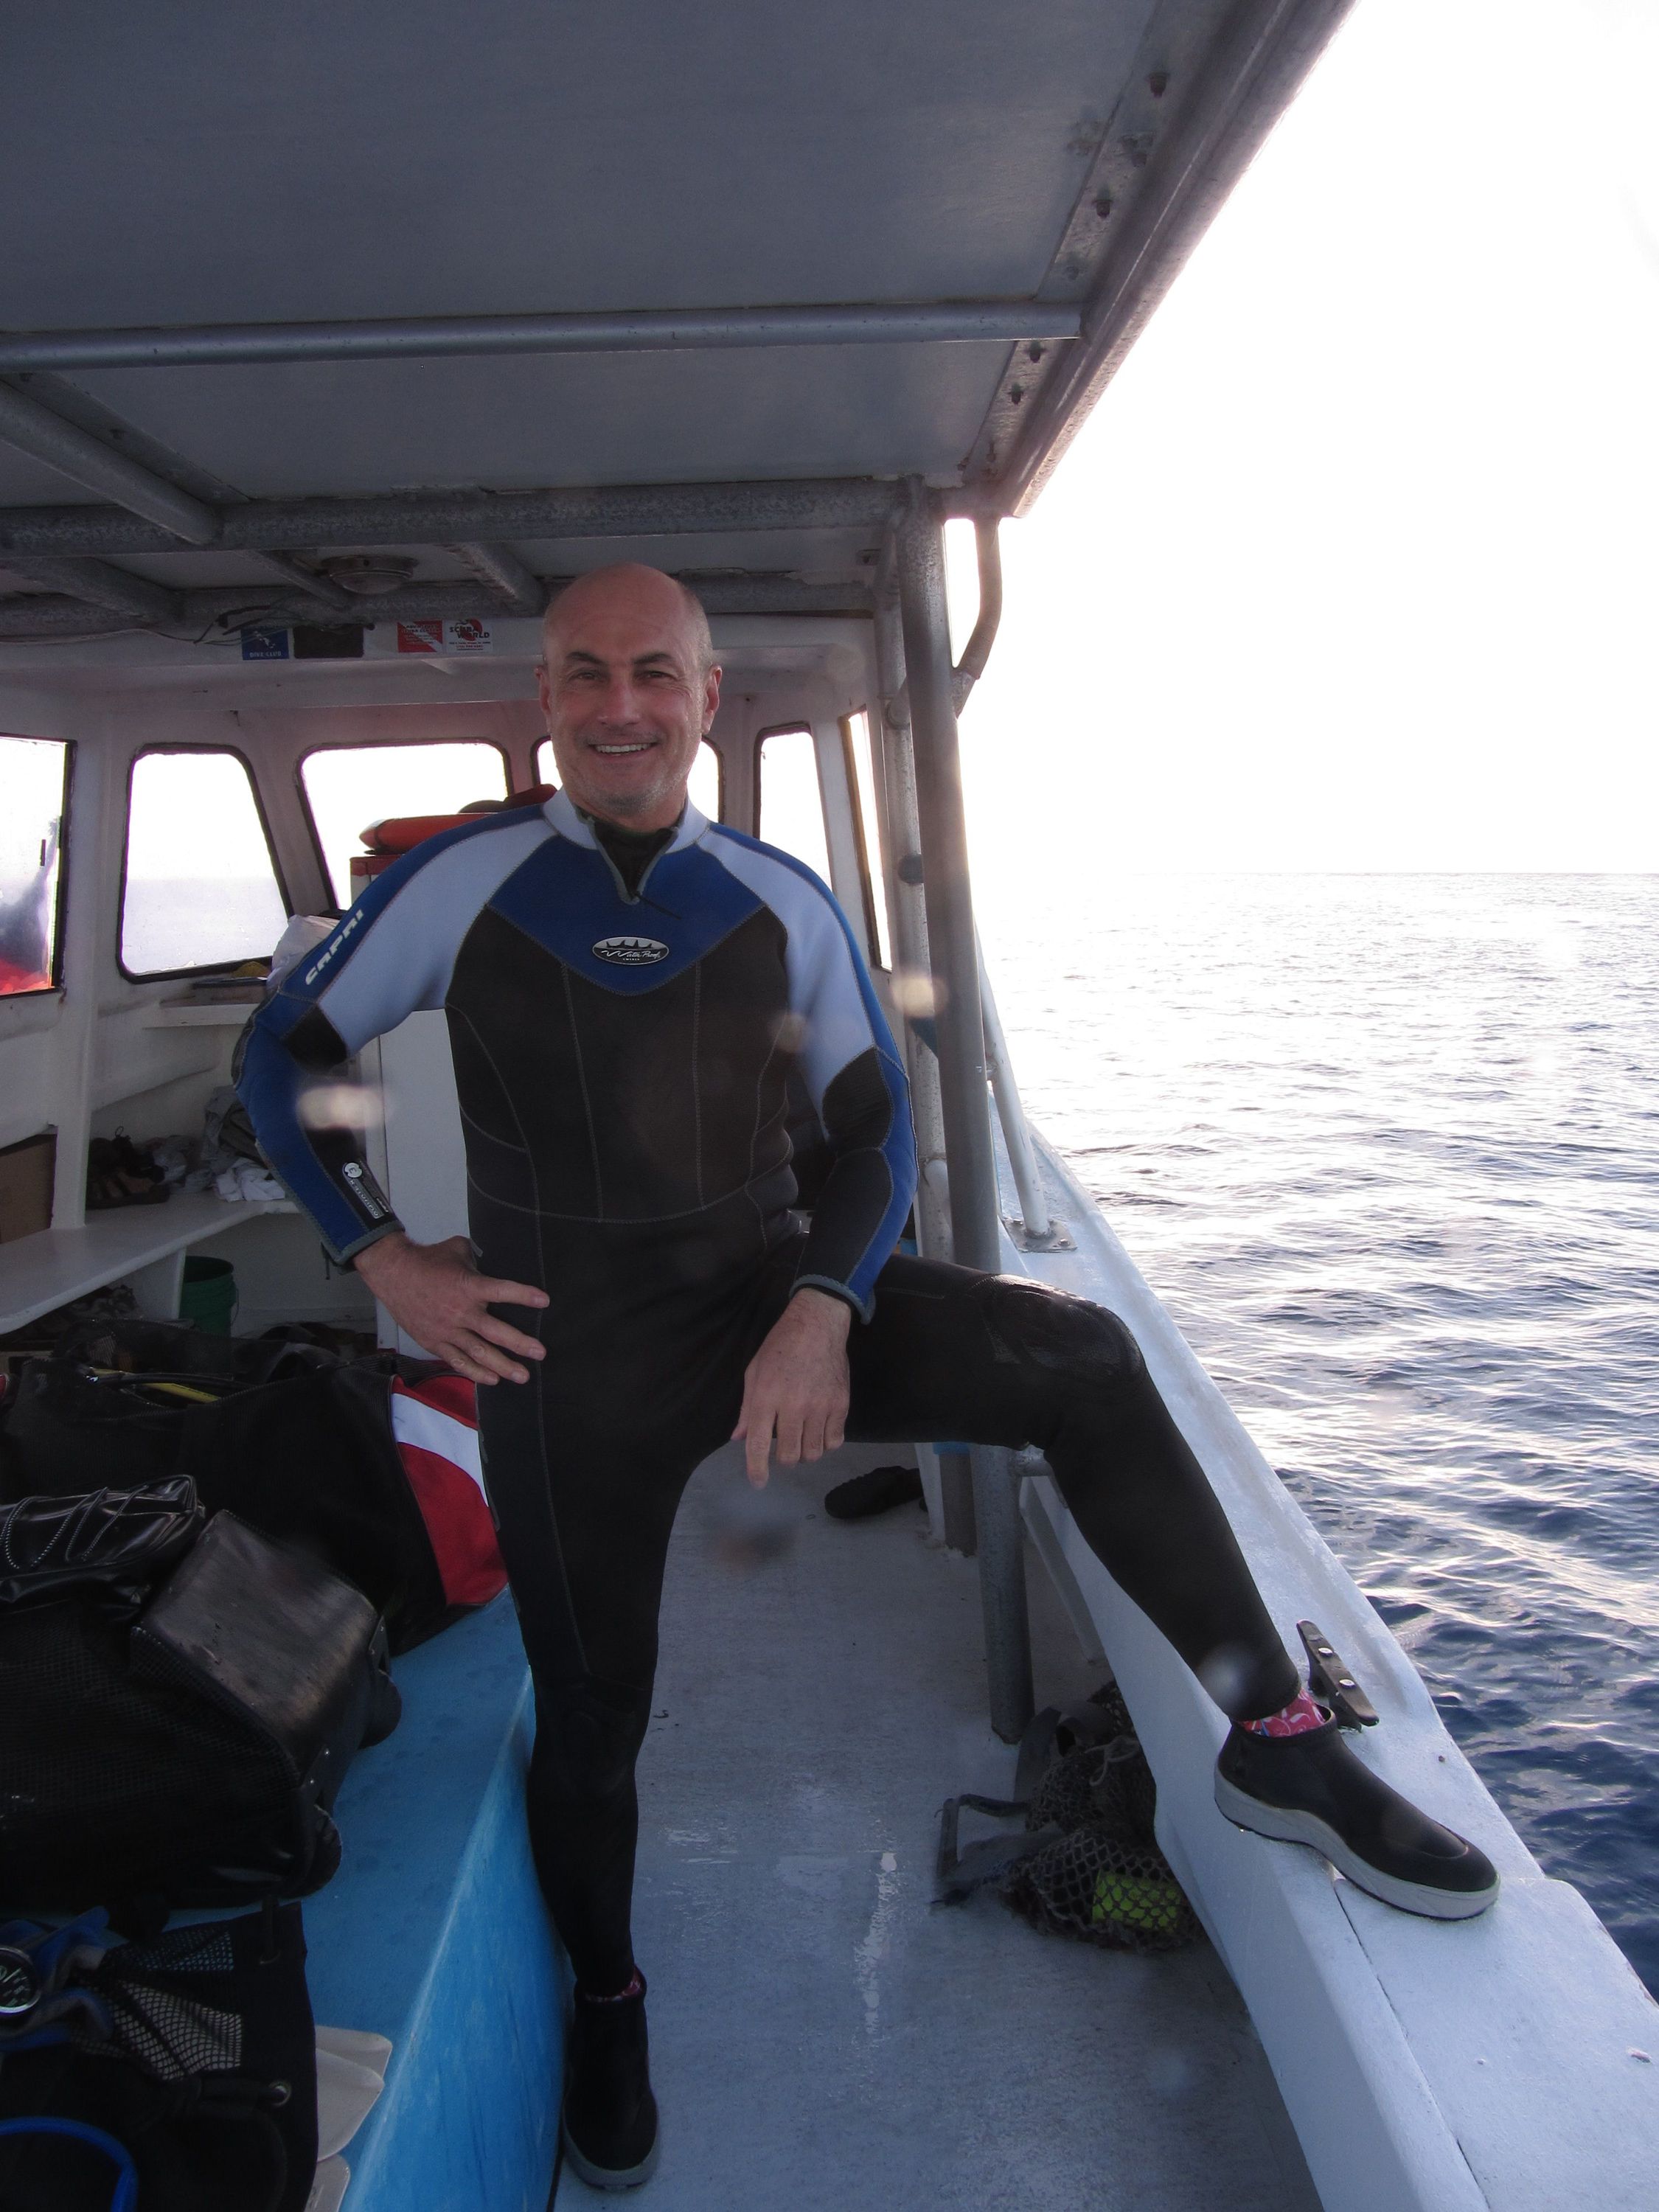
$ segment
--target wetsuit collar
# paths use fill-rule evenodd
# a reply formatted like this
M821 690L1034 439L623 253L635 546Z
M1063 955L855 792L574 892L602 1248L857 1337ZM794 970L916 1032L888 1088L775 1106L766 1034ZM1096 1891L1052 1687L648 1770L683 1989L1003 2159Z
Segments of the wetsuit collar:
M593 830L562 789L544 803L543 812L553 829L560 835L578 844L594 850L599 846ZM688 800L674 836L664 850L669 852L682 850L696 842L708 828L708 819Z

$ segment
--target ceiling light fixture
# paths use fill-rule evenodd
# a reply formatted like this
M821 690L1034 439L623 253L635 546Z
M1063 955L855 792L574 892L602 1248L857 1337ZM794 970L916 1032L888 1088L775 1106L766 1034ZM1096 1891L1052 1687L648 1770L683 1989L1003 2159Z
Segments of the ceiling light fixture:
M409 581L418 565L414 557L385 553L330 556L319 563L324 574L332 581L356 595L367 598L384 596L398 589Z

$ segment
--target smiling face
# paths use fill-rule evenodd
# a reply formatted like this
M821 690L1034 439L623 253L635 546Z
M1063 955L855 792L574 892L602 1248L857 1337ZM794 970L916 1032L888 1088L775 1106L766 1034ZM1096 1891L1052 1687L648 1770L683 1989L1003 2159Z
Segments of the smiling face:
M630 564L599 570L568 585L550 609L544 627L546 661L538 678L540 695L562 786L574 804L590 814L638 831L669 827L683 811L690 769L718 707L720 670L713 664L707 624L696 603L672 579L657 569Z

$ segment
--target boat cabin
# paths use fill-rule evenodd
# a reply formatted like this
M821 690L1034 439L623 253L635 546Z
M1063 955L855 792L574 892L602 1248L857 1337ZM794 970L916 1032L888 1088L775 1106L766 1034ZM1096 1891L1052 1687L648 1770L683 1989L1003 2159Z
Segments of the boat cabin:
M998 523L1024 513L1344 12L1347 0L1051 0L1042 7L556 7L130 8L80 0L9 22L0 154L13 220L0 307L0 1332L14 1347L65 1303L121 1284L146 1315L177 1316L192 1261L228 1263L239 1334L307 1321L398 1344L397 1328L254 1161L129 1205L118 1146L202 1135L278 950L316 944L391 854L467 810L533 803L555 779L535 689L544 610L563 582L605 562L643 560L682 577L708 610L725 689L691 790L705 813L792 851L832 885L906 1054L923 1175L912 1229L920 1250L1079 1290L1124 1316L1223 1502L1286 1638L1316 1621L1376 1708L1364 1755L1494 1857L1504 1893L1480 1922L1418 1922L1361 1895L1316 1856L1234 1829L1210 1795L1221 1716L1083 1544L1040 1457L951 1447L850 1447L747 1502L729 1451L699 1471L675 1536L643 1797L636 1937L650 1977L665 2154L647 2201L692 2209L1144 2205L1151 2212L1541 2212L1650 2204L1659 2111L1659 2031L1651 2002L1575 1890L1546 1878L1450 1740L1413 1666L1267 1464L1063 1160L1028 1125L975 938L956 729L998 629ZM314 2212L536 2212L592 2193L556 2166L563 1972L534 1890L520 1798L531 1722L515 1620L505 1598L399 1661L404 1723L350 1771L338 1808L344 1866L304 1909L317 2021L390 2039L384 2094L318 2182ZM1188 1952L1152 1959L1042 1937L986 1898L935 1904L941 1802L1015 1796L1018 1748L1037 1707L1073 1705L1116 1681L1157 1778L1158 1839L1204 1929ZM421 1013L360 1056L381 1180L418 1240L465 1231L465 1167L442 1018ZM862 1523L825 1516L830 1485L894 1460L918 1464L925 1502ZM979 577L978 621L953 655L944 593L946 538Z

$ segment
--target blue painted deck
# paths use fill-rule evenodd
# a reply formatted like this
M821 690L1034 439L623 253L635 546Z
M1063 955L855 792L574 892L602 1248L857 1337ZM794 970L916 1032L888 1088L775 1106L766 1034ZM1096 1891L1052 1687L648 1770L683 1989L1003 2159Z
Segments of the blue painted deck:
M354 1763L336 1808L345 1850L340 1875L305 1908L313 2010L319 2023L378 2031L393 2043L385 2094L343 2155L352 2172L345 2212L544 2212L554 2167L563 1977L535 1883L525 1827L521 1791L531 1732L527 1678L515 1617L505 1597L396 1662L405 1714L394 1736Z

